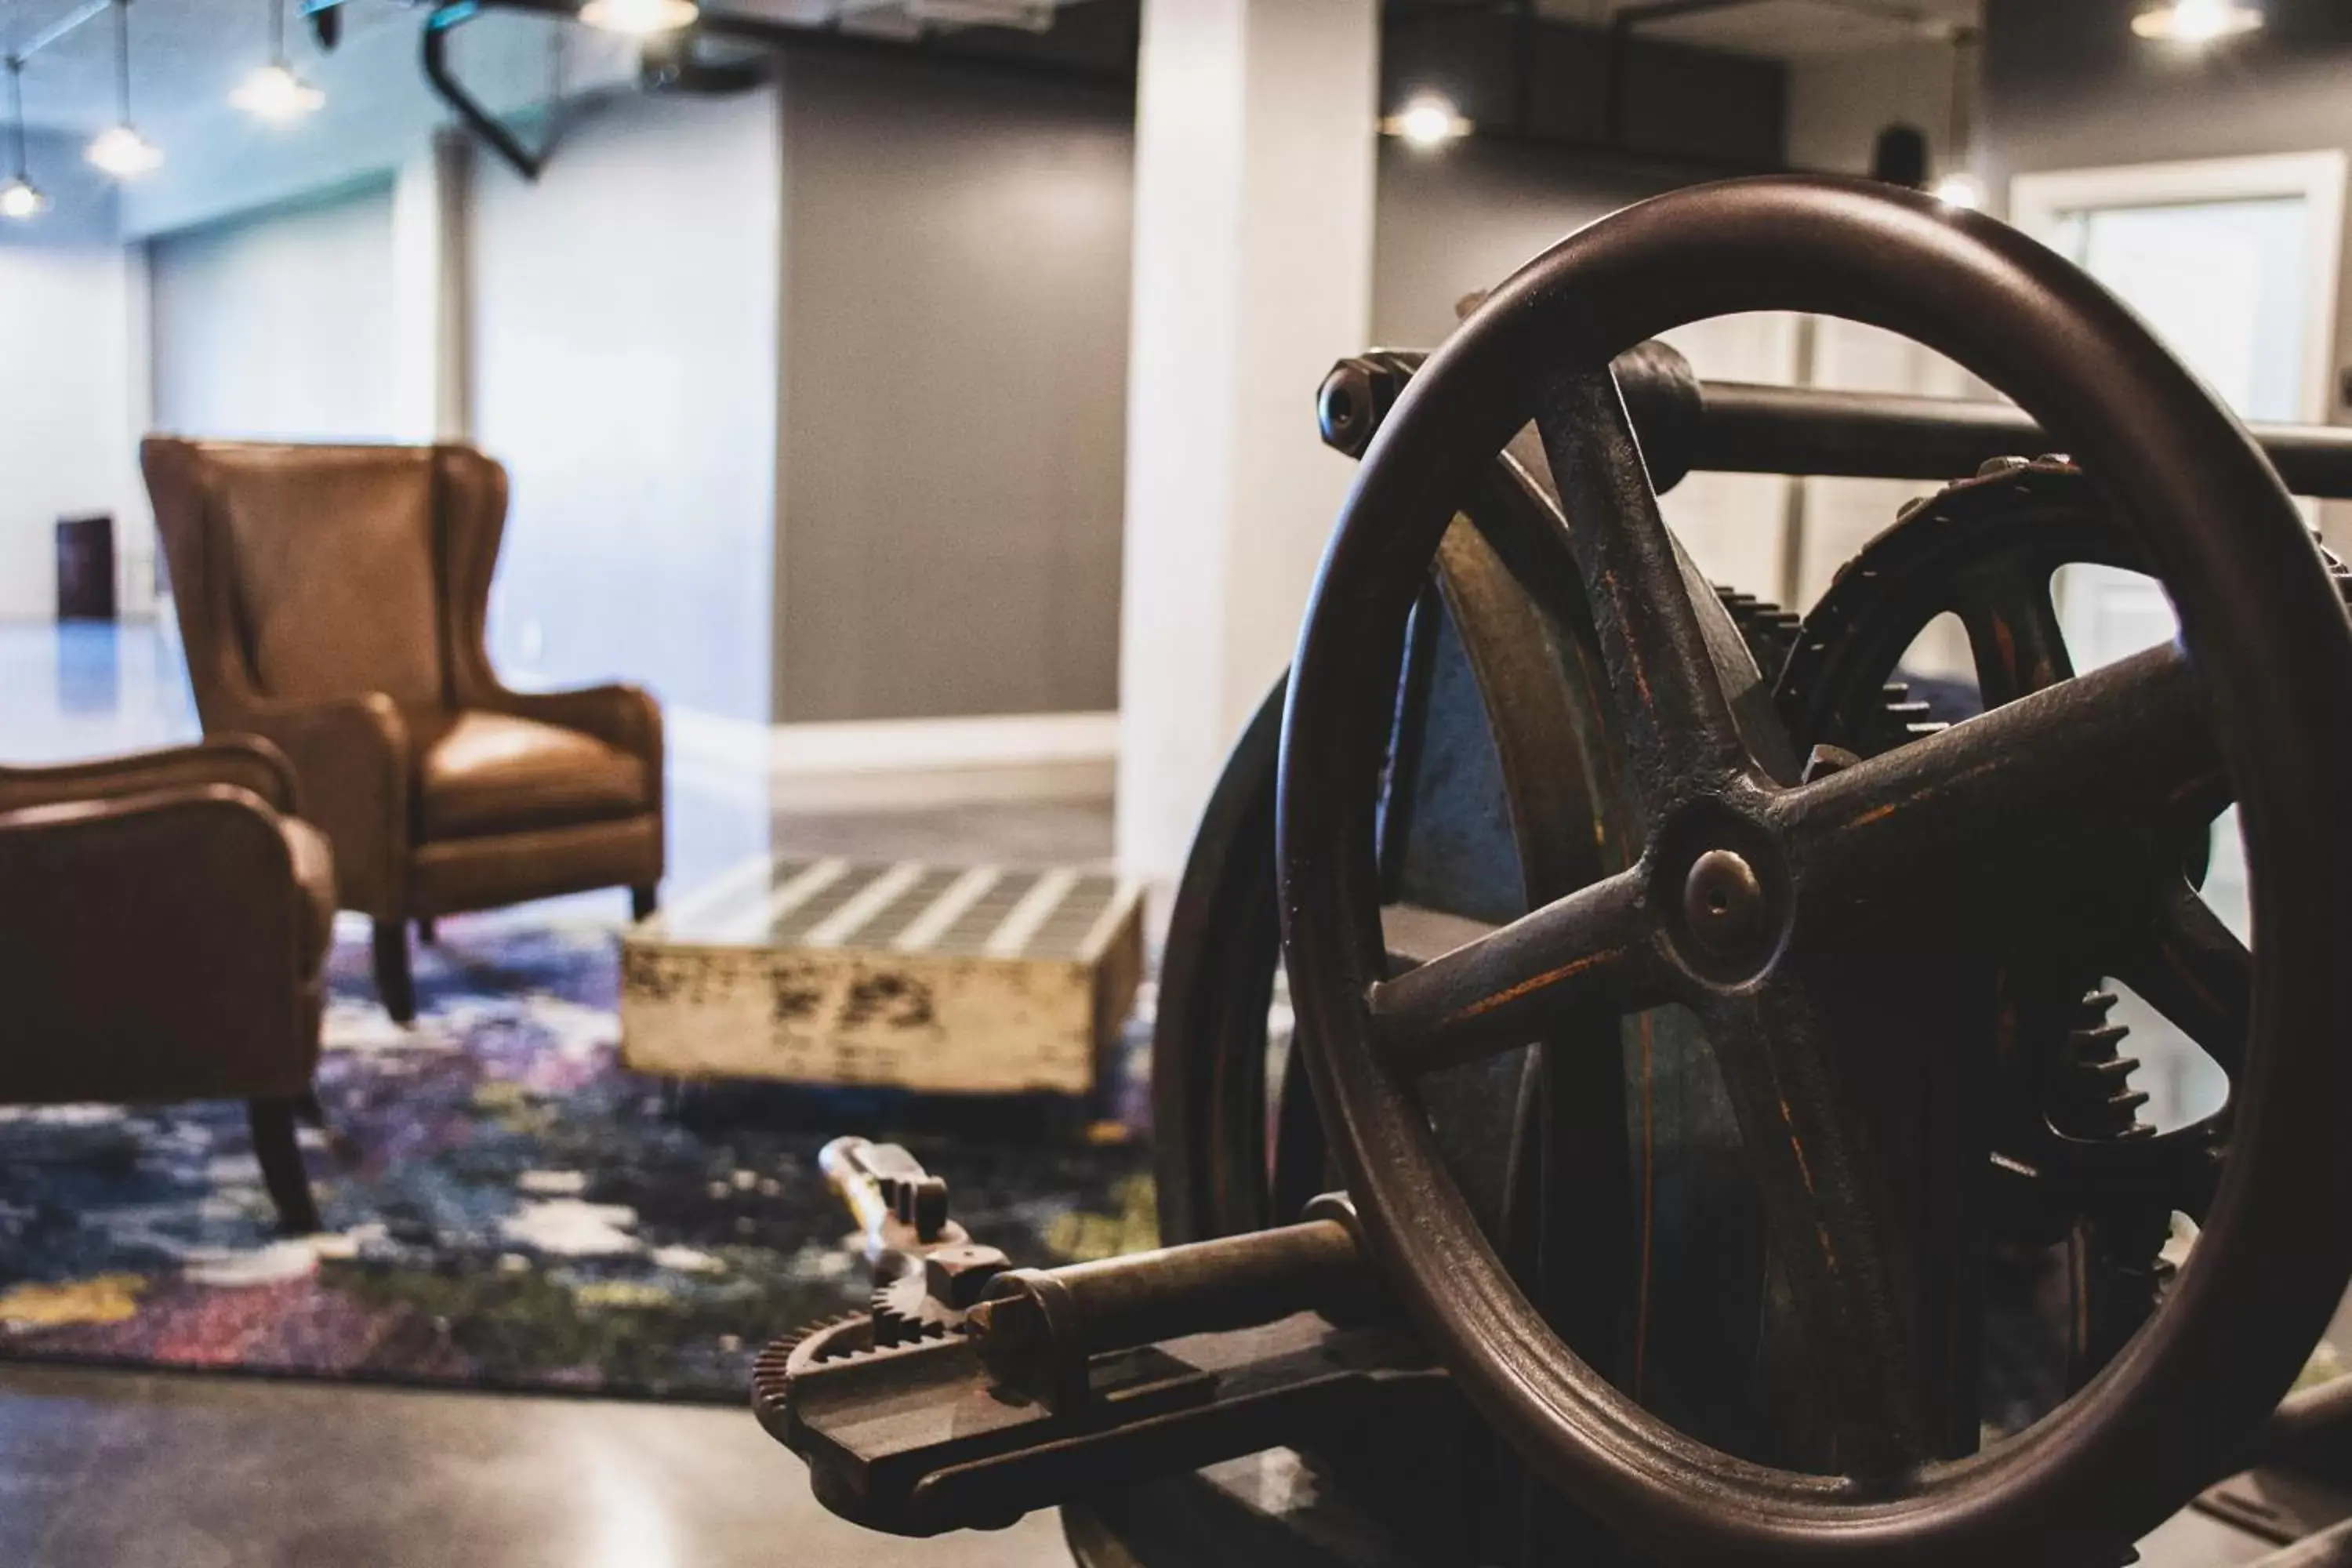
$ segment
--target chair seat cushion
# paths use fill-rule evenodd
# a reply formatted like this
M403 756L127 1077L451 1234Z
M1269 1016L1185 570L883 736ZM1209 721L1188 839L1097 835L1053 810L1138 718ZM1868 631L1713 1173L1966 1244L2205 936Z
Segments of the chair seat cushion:
M425 747L420 763L419 795L422 828L427 839L477 837L623 816L651 809L651 791L645 763L584 733L502 714L467 710Z
M331 847L325 836L305 820L283 816L278 824L289 847L293 876L303 907L306 945L303 951L306 974L315 974L331 942L337 903L337 889Z

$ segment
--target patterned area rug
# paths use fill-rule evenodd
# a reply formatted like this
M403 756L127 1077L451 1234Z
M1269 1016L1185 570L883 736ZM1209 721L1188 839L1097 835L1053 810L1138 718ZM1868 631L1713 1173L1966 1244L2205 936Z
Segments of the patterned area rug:
M1152 1244L1149 1154L1126 1131L1139 1124L1141 1029L1131 1027L1111 1089L1114 1119L1083 1131L1016 1107L981 1111L869 1092L790 1091L776 1086L671 1086L618 1066L615 939L610 930L508 916L444 921L440 946L419 951L420 1021L399 1029L373 1001L362 938L338 944L319 1090L330 1131L304 1132L306 1157L329 1233L308 1240L278 1240L238 1103L0 1110L0 1356L734 1403L745 1398L751 1356L774 1332L863 1300L863 1270L844 1246L849 1223L814 1167L819 1145L843 1131L902 1142L950 1184L957 1218L1022 1263L1053 1264Z

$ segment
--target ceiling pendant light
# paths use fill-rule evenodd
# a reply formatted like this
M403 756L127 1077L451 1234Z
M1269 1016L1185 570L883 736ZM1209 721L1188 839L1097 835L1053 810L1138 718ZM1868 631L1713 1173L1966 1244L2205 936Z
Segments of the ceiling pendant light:
M2242 0L2165 0L2137 12L2131 24L2134 33L2143 38L2172 43L2194 48L2205 47L2224 38L2251 33L2263 27L2265 16L2260 7Z
M130 179L151 171L163 162L163 153L142 138L131 123L130 102L130 77L127 14L129 0L113 0L116 37L118 102L118 122L100 132L88 145L85 154L89 162L114 178Z
M645 36L671 31L692 24L700 14L695 0L587 0L579 10L580 21L604 30L634 36Z
M270 0L270 55L268 63L254 69L230 95L231 104L269 122L285 122L317 110L325 102L324 91L298 77L287 61L284 34L284 0Z
M13 132L14 173L8 180L0 184L0 218L22 221L37 216L49 206L48 198L29 181L26 162L26 135L21 89L22 60L11 55L4 58L10 87L11 128Z

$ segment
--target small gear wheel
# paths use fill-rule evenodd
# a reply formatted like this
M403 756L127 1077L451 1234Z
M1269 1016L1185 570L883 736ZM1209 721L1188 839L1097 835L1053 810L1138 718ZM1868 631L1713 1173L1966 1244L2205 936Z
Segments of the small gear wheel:
M880 1349L942 1338L961 1328L962 1314L930 1296L922 1264L918 1259L877 1286L870 1300L873 1347Z
M1769 680L1777 677L1798 637L1801 624L1799 615L1769 601L1721 584L1714 585L1717 597L1734 622L1762 675Z
M764 1415L782 1411L791 1378L809 1366L857 1354L874 1348L868 1313L854 1311L821 1319L792 1330L770 1342L754 1359L751 1375L752 1402L755 1411Z

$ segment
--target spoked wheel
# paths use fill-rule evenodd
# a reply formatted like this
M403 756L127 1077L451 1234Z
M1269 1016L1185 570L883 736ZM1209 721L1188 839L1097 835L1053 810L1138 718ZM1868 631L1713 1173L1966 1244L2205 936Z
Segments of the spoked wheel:
M1602 723L1594 701L1599 663L1587 625L1547 621L1528 582L1565 567L1562 525L1540 479L1508 457L1493 466L1443 542L1414 608L1400 668L1391 672L1393 704L1380 801L1383 935L1392 966L1419 961L1603 874L1605 856L1622 856L1626 823L1608 801L1610 759L1590 751ZM1273 809L1285 682L1278 681L1235 745L1197 829L1171 915L1159 988L1152 1079L1160 1229L1169 1240L1192 1240L1286 1223L1329 1184L1323 1140L1305 1076L1268 1030L1279 955ZM1540 1127L1517 1125L1519 1111L1533 1111L1533 1057L1517 1073L1456 1088L1460 1141L1490 1144L1497 1201L1507 1165L1532 1160ZM1501 1230L1497 1202L1486 1204L1490 1228ZM1521 1226L1531 1237L1539 1217L1527 1213Z
M1713 1561L2068 1561L2136 1538L2204 1483L2286 1390L2352 1274L2352 1173L2336 1127L2352 1088L2352 977L2341 965L2352 843L2340 802L2352 797L2352 630L2295 510L2245 433L2129 314L2074 268L1993 221L1874 185L1779 177L1686 190L1626 210L1565 240L1498 290L1417 374L1370 452L1328 552L1293 669L1277 805L1284 933L1294 1001L1329 1139L1392 1288L1475 1403L1541 1475L1650 1549ZM2008 391L2094 474L2179 607L2185 647L2165 647L2041 690L1937 734L1800 784L1770 720L1723 687L1721 656L1665 531L1606 363L1638 339L1708 316L1754 310L1816 310L1906 332ZM2258 943L2233 1148L2192 1263L2148 1328L2050 1418L1988 1451L1957 1458L1921 1368L1937 1278L1905 1166L1854 1089L1905 1038L1855 1038L1847 1005L1890 938L1948 954L1997 953L2020 906L2097 882L2115 847L2103 827L2235 788L2249 850ZM1576 1358L1510 1279L1440 1160L1421 1098L1423 1074L1540 1035L1555 1022L1679 1001L1698 1016L1729 1094L1823 1409L1827 1474L1769 1467L1717 1452L1664 1424ZM1633 864L1392 981L1384 974L1373 816L1390 682L1407 612L1457 500L1483 463L1533 418L1563 500L1643 831Z

